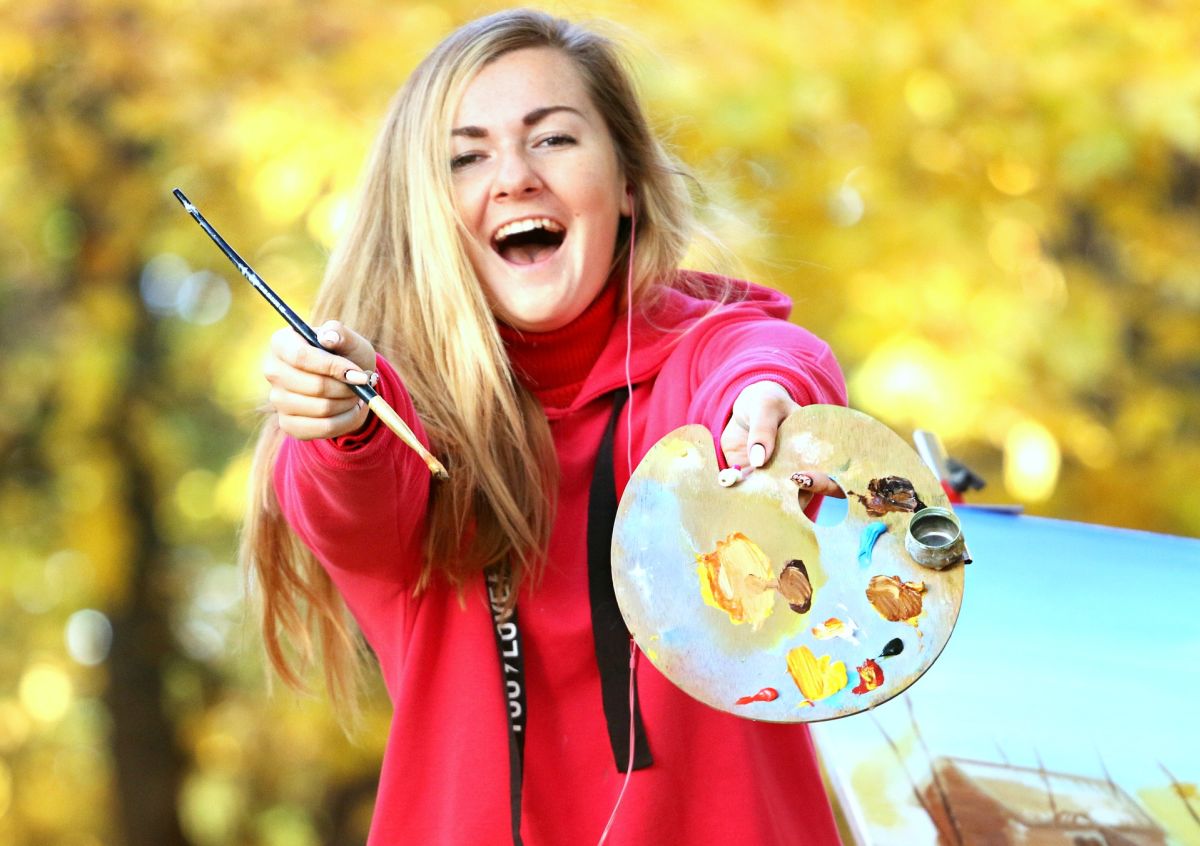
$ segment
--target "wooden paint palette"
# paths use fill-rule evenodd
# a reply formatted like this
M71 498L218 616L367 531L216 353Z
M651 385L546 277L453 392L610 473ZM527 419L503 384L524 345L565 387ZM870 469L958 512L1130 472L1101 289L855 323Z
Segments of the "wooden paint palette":
M886 510L913 506L903 492L888 498L889 487L906 480L924 505L950 508L943 489L913 449L887 427L863 413L842 407L818 405L798 409L782 424L773 460L732 487L720 486L712 435L701 425L682 427L662 438L639 464L622 497L614 530L612 556L615 593L627 626L641 650L667 678L703 703L740 716L774 722L814 722L854 714L885 702L912 685L932 664L950 637L962 602L963 564L936 571L916 563L904 547L911 510ZM837 526L814 525L801 511L793 473L815 470L833 476L848 494L848 516Z

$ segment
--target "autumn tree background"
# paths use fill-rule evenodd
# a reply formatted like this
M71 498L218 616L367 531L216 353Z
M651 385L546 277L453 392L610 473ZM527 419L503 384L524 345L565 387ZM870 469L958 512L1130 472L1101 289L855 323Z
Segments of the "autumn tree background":
M322 699L268 692L247 588L233 558L251 440L265 393L258 362L277 321L169 195L181 186L274 288L306 313L371 138L394 90L428 49L459 22L500 7L492 3L268 0L0 0L0 467L0 842L18 844L265 844L272 846L362 843L387 713L376 693L363 728L347 742ZM584 2L547 7L576 18L603 17L620 25L653 117L703 185L708 217L748 275L796 298L795 319L831 341L849 377L852 404L906 434L928 428L990 483L975 501L1022 503L1032 513L1179 534L1200 535L1200 12L1184 0L871 2L655 0L646 3Z

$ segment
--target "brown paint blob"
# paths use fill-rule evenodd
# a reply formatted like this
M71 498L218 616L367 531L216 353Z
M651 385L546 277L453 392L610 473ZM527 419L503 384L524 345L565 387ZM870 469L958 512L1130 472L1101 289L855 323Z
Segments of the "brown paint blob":
M903 621L910 622L922 613L923 594L926 589L923 582L902 582L898 576L889 576L877 575L872 578L866 591L866 596L871 604L881 616L890 621L897 622Z
M889 476L871 480L868 484L868 495L849 493L859 500L871 516L881 516L889 512L913 513L926 507L909 480L898 476Z
M792 611L802 614L807 612L812 606L813 588L803 561L797 559L788 561L778 579L778 590L788 603Z
M745 589L752 594L775 590L781 594L794 612L801 614L807 613L811 607L814 591L803 561L796 559L787 562L777 579L769 579L750 572L744 578Z

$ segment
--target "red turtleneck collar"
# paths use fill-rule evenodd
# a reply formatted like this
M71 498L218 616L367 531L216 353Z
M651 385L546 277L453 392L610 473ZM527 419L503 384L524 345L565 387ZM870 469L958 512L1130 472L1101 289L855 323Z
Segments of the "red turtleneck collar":
M548 332L538 333L520 331L500 322L498 327L518 379L547 407L566 407L575 398L608 340L617 316L618 286L610 280L584 312L564 327Z

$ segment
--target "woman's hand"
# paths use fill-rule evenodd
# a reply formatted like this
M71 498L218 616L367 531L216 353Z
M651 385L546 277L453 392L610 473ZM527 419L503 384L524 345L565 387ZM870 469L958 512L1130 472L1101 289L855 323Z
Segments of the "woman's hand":
M366 339L336 321L328 321L315 330L325 350L313 347L291 328L284 328L274 333L263 367L264 376L270 384L268 403L277 412L280 430L298 439L332 438L354 432L364 425L368 412L364 402L355 395L348 384L367 385L376 382L374 348Z
M757 468L765 465L774 453L779 426L790 414L801 406L793 400L782 385L769 381L759 381L751 384L741 391L734 403L730 420L721 434L720 444L728 466L748 466ZM802 508L814 494L844 498L845 494L837 484L825 474L816 472L804 472L797 481Z

